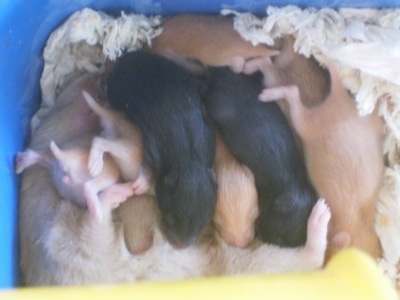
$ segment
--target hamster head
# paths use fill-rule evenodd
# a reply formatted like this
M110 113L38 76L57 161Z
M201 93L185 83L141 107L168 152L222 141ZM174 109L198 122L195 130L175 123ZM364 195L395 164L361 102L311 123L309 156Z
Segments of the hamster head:
M297 247L305 244L307 237L307 224L312 208L318 199L314 189L304 188L299 191L285 191L276 197L275 201L271 201L271 205L262 208L256 226L257 233L263 241L269 243L284 247Z
M162 220L161 224L164 233L169 242L174 246L180 248L185 247L195 241L203 228L211 221L216 201L216 184L214 172L211 169L204 166L194 166L169 171L156 182L156 193L159 206L162 216Z

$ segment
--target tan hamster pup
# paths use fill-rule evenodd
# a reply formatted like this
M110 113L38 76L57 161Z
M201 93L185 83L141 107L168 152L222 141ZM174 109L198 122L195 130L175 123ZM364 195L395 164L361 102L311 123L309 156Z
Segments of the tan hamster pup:
M329 228L327 258L331 256L340 249L349 246L355 246L365 251L375 257L381 256L381 245L374 228L377 201L382 182L384 164L383 159L383 121L379 116L377 110L366 116L359 116L355 101L343 85L335 68L330 64L329 69L331 81L330 94L317 106L307 109L301 99L300 88L294 85L270 88L264 89L260 96L261 101L268 101L280 99L286 99L288 103L290 119L302 142L308 171L311 179L320 196L325 198L332 211L332 220Z
M268 58L269 56L278 54L280 52L263 45L254 46L249 42L244 40L234 28L233 18L228 17L200 14L180 14L167 19L162 24L163 30L161 34L152 40L152 45L147 49L151 52L169 57L176 61L178 57L197 60L203 65L218 66L228 66L236 73L242 72L245 62L249 59L263 57Z
M246 247L254 239L254 223L259 214L257 193L254 176L247 166L238 163L235 159L229 152L218 134L217 134L216 143L216 152L214 164L218 184L217 201L213 218L214 224L224 240L230 245L242 248Z
M158 225L160 214L155 197L147 194L138 196L134 195L129 198L117 208L115 212L123 227L125 243L130 252L135 255L141 254L148 250L153 245L154 233L154 228Z
M93 215L70 201L65 201L59 194L52 183L52 177L49 171L41 166L37 165L25 170L21 177L21 185L19 201L19 220L21 281L26 285L54 284L58 282L56 278L61 272L60 265L49 254L49 235L56 221L56 216L60 211L60 205L84 212L89 217L93 219ZM57 145L62 145L83 134L95 135L100 133L100 124L98 118L88 106L82 95L82 90L90 91L91 95L97 95L99 91L99 74L85 74L70 82L58 95L53 106L43 118L40 124L33 133L28 148L38 152L47 151L52 139ZM67 244L68 238L64 236ZM86 145L90 146L90 142Z

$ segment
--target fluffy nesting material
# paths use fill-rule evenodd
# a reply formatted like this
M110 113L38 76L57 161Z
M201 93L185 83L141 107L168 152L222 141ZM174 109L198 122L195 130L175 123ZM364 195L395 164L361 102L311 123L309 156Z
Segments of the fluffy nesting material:
M361 116L370 113L377 104L386 124L386 135L383 155L387 162L383 187L380 194L376 229L381 240L384 254L379 263L388 276L400 285L399 265L400 263L400 169L398 148L400 141L400 71L397 67L400 63L400 10L344 9L338 11L331 9L302 9L291 5L283 8L268 7L266 18L258 18L251 14L224 10L222 14L235 14L235 29L247 40L255 44L262 43L273 44L274 38L287 34L292 34L296 37L295 50L308 57L312 54L323 65L327 58L336 61L345 86L354 94ZM75 13L50 36L43 54L45 65L41 81L43 101L40 109L32 121L32 131L36 128L42 117L52 105L58 93L71 79L84 72L98 73L103 71L105 58L115 59L125 51L139 48L161 32L159 17L149 18L139 15L126 15L116 18L88 9L84 9Z
M42 118L52 106L59 92L74 78L83 73L100 73L104 71L105 57L114 60L125 51L131 51L141 48L144 43L151 43L151 39L161 33L159 17L148 17L133 14L129 15L122 13L121 17L113 18L101 12L97 12L91 9L86 8L73 14L63 24L52 33L48 40L43 53L44 68L40 82L42 94L42 102L40 110L34 116L31 123L32 134Z

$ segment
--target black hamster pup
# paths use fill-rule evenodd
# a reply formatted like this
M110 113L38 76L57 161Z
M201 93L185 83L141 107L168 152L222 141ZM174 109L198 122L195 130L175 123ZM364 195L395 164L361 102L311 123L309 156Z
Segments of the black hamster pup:
M113 108L124 111L131 120L140 127L143 135L144 153L144 162L153 170L155 181L155 188L158 204L161 211L163 231L170 242L177 247L183 247L194 241L198 236L203 227L211 221L216 201L216 187L215 176L212 168L215 151L215 132L205 118L200 98L198 81L191 73L164 57L140 51L123 54L118 60L107 81L107 92L108 100Z
M202 96L208 116L214 123L227 147L236 159L250 168L254 175L259 199L260 214L256 222L256 233L263 241L281 246L294 247L304 244L306 240L307 221L313 206L317 200L317 195L309 180L305 165L303 156L297 144L289 124L284 115L276 103L264 103L258 100L258 96L264 87L261 73L255 73L251 75L235 74L227 68L210 68L202 88Z

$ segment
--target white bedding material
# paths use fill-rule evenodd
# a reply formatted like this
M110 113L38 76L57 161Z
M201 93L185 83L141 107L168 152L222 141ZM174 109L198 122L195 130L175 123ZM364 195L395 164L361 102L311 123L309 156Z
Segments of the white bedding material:
M400 58L400 10L396 9L381 10L367 9L342 9L338 11L328 8L319 10L311 8L301 9L295 6L289 6L281 8L271 7L266 10L268 17L259 18L248 13L239 13L229 10L223 10L221 14L235 14L235 29L247 40L255 44L261 43L272 44L274 38L287 34L292 34L296 37L295 50L307 56L313 55L323 64L327 57L336 62L345 85L355 96L360 114L369 114L377 104L386 124L386 135L384 149L384 154L388 162L384 183L379 199L376 229L381 240L384 253L379 263L382 268L399 286L400 244L400 168L398 147L400 142ZM43 102L41 108L32 120L32 131L36 128L43 116L53 104L57 94L69 80L84 72L103 72L105 56L113 60L127 50L134 50L139 48L161 32L159 16L150 18L141 15L123 14L116 18L88 9L84 9L75 13L50 36L43 54L45 65L41 80Z
M124 51L131 51L140 48L145 43L150 43L152 38L161 33L159 17L146 17L142 15L127 15L122 13L121 17L113 18L101 12L97 12L88 8L73 13L65 22L52 33L48 40L43 53L44 63L44 70L40 81L42 94L42 106L32 119L31 126L33 133L42 118L52 106L59 91L72 79L78 75L86 72L97 73L104 71L104 64L106 56L113 61Z

